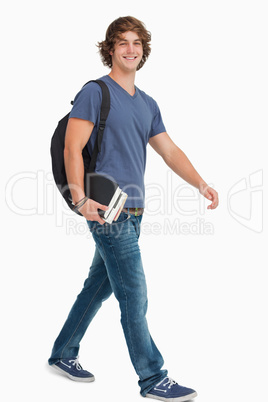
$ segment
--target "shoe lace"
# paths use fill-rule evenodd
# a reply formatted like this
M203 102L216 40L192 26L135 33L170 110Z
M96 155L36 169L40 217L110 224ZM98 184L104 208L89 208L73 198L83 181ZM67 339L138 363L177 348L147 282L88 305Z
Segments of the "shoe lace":
M165 381L165 384L163 380L163 386L167 386L167 384L169 389L174 385L178 383L171 378L170 377L166 377L167 381L166 383Z
M69 364L70 363L78 370L82 370L82 367L79 362L78 358L77 358L73 360L69 360Z

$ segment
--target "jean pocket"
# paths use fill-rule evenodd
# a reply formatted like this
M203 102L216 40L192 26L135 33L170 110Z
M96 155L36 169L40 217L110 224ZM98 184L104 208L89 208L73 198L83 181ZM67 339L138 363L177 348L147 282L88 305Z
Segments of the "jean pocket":
M112 222L111 224L107 223L107 222L102 225L96 221L87 221L87 222L90 232L92 232L93 233L97 228L99 233L101 230L104 234L105 233L109 232L109 229L113 227L116 227L117 225L122 224L128 221L131 217L131 215L124 212L121 212L117 220Z
M131 216L131 215L124 212L121 212L120 215L119 215L117 220L112 222L111 225L115 225L121 223L123 223L129 220Z

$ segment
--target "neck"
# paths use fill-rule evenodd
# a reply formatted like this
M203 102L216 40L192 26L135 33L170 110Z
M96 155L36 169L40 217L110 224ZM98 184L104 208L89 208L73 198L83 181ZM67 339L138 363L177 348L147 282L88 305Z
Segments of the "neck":
M136 71L132 72L127 72L127 73L120 71L116 71L113 68L109 74L110 77L115 81L132 96L135 94L135 85L134 87L135 77Z

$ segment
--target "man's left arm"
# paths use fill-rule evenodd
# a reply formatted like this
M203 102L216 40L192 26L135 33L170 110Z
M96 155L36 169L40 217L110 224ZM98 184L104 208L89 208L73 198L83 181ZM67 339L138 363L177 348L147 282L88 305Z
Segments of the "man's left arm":
M206 208L211 209L215 209L218 205L219 201L218 197L218 193L212 188L208 186L198 173L193 166L190 161L181 149L174 143L165 131L150 138L149 143L152 147L163 159L168 166L178 175L184 180L191 185L197 188L202 195L209 200L213 202Z

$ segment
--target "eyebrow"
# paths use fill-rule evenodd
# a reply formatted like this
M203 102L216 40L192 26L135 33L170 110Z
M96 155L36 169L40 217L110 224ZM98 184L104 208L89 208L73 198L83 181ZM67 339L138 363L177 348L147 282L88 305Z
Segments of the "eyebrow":
M119 37L118 41L120 42L124 41L122 42L128 42L128 40L124 38L120 39ZM141 42L141 39L138 38L133 40L134 42L138 41Z

